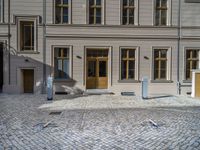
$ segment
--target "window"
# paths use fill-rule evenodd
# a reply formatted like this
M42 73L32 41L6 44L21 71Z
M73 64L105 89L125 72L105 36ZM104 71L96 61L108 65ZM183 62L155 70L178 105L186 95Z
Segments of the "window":
M198 69L199 67L199 49L187 49L186 52L186 70L185 74L186 80L191 80L192 78L192 71L190 70L194 69Z
M23 51L28 51L33 50L31 51L35 50L35 30L34 21L20 21L20 50Z
M167 70L168 66L167 57L167 51L169 50L165 49L154 49L154 80L167 80Z
M69 79L70 77L70 49L68 48L54 48L54 75L55 79Z
M102 22L102 0L89 0L89 24L101 24Z
M69 16L70 18L69 14L70 10L69 3L70 5L70 0L55 0L55 23L58 24L66 24L70 22L69 19L70 21Z
M123 0L123 11L122 9L123 13L122 16L122 21L123 25L129 24L133 24L135 23L134 20L135 16L134 18L135 12L135 0Z
M136 71L136 64L135 60L136 54L136 50L134 49L123 49L125 48L121 49L121 80L126 80L131 79L135 80L136 76L135 77Z
M163 26L167 25L167 21L168 7L168 0L156 0L155 9L155 25L158 26Z

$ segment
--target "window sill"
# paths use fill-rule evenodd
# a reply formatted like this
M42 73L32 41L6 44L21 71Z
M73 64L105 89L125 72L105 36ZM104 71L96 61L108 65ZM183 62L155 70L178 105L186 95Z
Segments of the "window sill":
M53 82L74 82L74 80L72 79L54 79Z
M140 83L142 81L136 80L118 80L118 83Z
M21 54L39 54L41 52L35 51L29 50L31 51L19 51L16 53Z
M171 80L151 80L151 83L173 83L173 81Z
M192 83L192 81L190 80L183 80L183 83Z

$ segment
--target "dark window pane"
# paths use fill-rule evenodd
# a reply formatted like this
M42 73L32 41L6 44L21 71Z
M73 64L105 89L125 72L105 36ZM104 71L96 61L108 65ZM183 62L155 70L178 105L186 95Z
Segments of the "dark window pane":
M167 66L167 65L166 61L161 61L161 68L159 69L164 70L166 70Z
M128 0L123 0L123 6L127 6L128 4Z
M154 71L154 79L158 79L159 78L158 74L158 70L156 68Z
M96 24L101 24L101 17L96 17Z
M101 5L101 0L96 0L96 5Z
M158 10L156 10L155 19L155 25L160 25L160 20L159 22L160 18L160 11Z
M129 79L134 79L135 69L135 61L129 61L129 68L128 73L129 71L128 76Z
M154 50L154 58L158 58L159 56L159 50Z
M64 48L63 51L63 57L69 57L69 52L68 48Z
M90 6L94 5L94 0L89 0L89 4Z
M161 6L163 7L167 7L167 0L160 0L162 1Z
M68 0L63 0L63 4L68 4Z
M193 61L192 66L191 70L192 69L198 69L198 61Z
M161 58L167 58L167 50L162 50L160 51L161 55Z
M193 50L192 53L192 57L194 58L198 58L198 51L197 50Z
M129 24L134 24L134 17L129 17Z
M56 4L61 4L61 0L56 0Z
M56 14L55 23L61 23L61 8L60 7L56 7Z
M32 45L31 50L34 50L34 40L35 42L34 37L34 26L33 23L31 27L32 29L32 40L31 38L32 42Z
M134 0L129 0L129 6L134 6Z
M101 8L97 8L96 11L96 15L97 17L101 17Z
M162 79L166 79L166 70L161 70L160 77Z
M121 56L122 54L122 58L126 58L127 56L127 50L125 49L123 49L122 52Z
M68 59L64 59L63 62L63 78L68 79L69 77L69 60Z
M106 77L107 75L107 62L105 61L99 61L99 77Z
M122 61L121 66L121 79L126 79L126 75L127 69L126 71L127 65L126 61Z
M160 7L160 0L156 0L156 7Z
M161 25L166 25L167 23L167 10L161 10Z
M135 50L129 50L129 58L135 58Z

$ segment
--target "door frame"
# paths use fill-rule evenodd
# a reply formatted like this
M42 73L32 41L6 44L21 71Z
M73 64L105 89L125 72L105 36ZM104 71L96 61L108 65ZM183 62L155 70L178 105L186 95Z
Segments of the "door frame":
M93 49L93 50L97 49L95 50L101 49L108 50L108 61L107 59L108 65L107 71L108 77L108 84L107 89L110 89L112 85L112 47L110 46L85 46L84 49L84 58L83 69L84 67L83 76L83 86L86 91L87 89L86 85L87 79L87 50ZM100 88L99 90L101 90Z

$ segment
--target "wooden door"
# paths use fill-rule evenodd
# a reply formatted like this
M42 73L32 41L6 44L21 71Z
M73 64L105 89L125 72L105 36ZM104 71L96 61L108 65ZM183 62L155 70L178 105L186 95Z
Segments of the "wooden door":
M34 70L30 69L25 69L27 70L23 70L23 77L24 81L23 79L24 87L24 93L33 93L34 89Z
M96 59L87 59L87 74L86 85L87 89L95 89L96 87L96 77L97 79L96 75L97 69L97 64Z
M195 84L195 97L200 97L200 73L196 73L195 76L196 79Z

